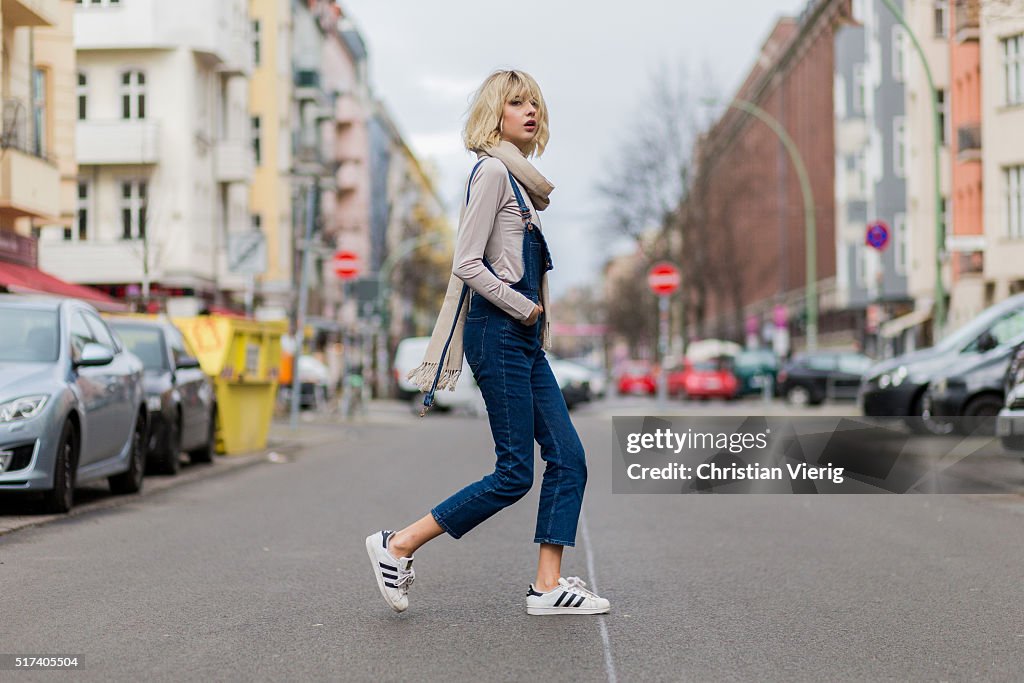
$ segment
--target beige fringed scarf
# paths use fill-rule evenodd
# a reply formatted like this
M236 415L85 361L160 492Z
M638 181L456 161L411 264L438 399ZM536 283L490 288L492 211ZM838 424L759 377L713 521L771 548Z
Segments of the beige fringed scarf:
M452 273L439 315L432 333L422 364L407 374L407 378L425 392L429 392L433 386L443 354L444 362L436 388L454 390L461 372L463 357L463 332L466 315L469 308L469 291L463 294L464 282ZM489 156L499 159L520 183L525 187L536 210L544 210L549 204L549 194L554 189L552 184L539 173L515 145L507 141L503 141L497 146L478 152L478 156ZM544 310L544 325L542 344L544 348L550 348L550 309L547 300L547 272L542 276L541 293L541 304ZM460 227L465 209L464 203L460 212Z

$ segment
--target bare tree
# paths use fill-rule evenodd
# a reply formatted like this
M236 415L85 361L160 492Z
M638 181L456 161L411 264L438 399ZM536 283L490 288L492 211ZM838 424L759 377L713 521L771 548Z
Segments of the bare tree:
M607 205L608 222L603 227L614 235L628 235L644 248L641 236L648 231L664 231L671 225L673 216L684 194L692 133L695 128L693 101L689 89L689 74L683 66L673 70L664 65L652 73L646 95L640 98L640 104L630 117L629 133L622 139L611 161L607 164L608 172L597 184L597 191Z

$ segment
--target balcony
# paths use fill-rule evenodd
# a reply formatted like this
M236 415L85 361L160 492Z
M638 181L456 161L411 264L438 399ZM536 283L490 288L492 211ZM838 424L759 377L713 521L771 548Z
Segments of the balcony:
M56 165L46 157L41 140L35 136L35 131L27 115L27 109L21 101L14 99L3 100L0 136L0 213L15 217L28 216L52 219L60 214L60 176Z
M77 162L82 165L145 165L158 163L160 158L160 131L158 122L146 120L120 120L98 121L87 120L77 122L76 133L76 152Z
M973 41L978 41L980 33L980 0L957 0L955 15L955 36L958 43Z
M60 0L2 0L2 8L3 22L5 26L16 26L36 27L55 26L58 20Z
M28 216L54 220L60 213L60 175L56 165L46 160L18 149L6 148L0 161L0 213L18 217Z
M253 176L255 163L253 150L249 142L242 140L224 140L217 142L214 151L214 170L216 181L222 183L247 182L251 180Z
M981 128L980 124L972 124L959 127L957 132L958 142L958 161L973 161L981 159L982 141Z
M354 97L350 95L341 95L336 99L334 117L337 125L350 125L356 123L360 117L360 108Z
M349 162L340 164L335 175L337 188L343 193L353 191L358 188L360 179L359 169L357 163L353 162Z

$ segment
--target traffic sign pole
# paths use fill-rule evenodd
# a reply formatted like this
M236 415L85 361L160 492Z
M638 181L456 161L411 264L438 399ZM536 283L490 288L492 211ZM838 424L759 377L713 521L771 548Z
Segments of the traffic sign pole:
M667 376L665 364L668 355L670 331L669 326L669 296L676 291L681 281L680 271L673 264L663 262L653 266L648 274L648 284L650 288L659 298L659 324L658 347L659 358L657 384L657 408L659 412L664 412L666 407L667 391Z

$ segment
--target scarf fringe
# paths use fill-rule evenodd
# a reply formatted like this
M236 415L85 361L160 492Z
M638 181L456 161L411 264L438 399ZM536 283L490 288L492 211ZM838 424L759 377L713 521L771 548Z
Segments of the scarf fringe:
M415 369L409 372L406 377L423 391L428 393L433 385L434 379L437 373L439 363L424 362ZM461 372L461 368L449 368L443 370L438 381L437 390L447 389L450 391L454 391Z

